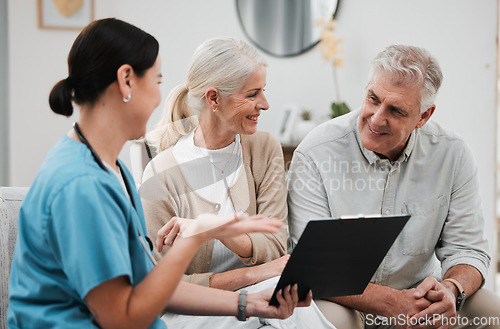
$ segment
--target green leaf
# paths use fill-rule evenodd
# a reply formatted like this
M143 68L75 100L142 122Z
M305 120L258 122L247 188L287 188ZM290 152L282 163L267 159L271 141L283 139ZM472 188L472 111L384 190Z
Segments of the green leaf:
M350 110L346 103L345 102L339 103L333 102L331 105L332 112L331 117L333 118L346 114L350 112Z

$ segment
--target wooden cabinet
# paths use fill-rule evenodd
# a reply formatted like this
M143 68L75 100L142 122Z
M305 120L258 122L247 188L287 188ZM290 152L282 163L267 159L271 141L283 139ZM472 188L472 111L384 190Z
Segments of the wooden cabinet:
M292 159L293 153L297 146L298 145L293 145L285 144L287 145L282 145L282 147L284 158L284 162L286 172L288 170Z

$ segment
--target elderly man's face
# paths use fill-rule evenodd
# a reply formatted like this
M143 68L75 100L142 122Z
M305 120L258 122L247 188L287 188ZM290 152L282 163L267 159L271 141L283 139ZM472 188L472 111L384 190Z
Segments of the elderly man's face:
M420 115L420 88L413 86L400 86L393 84L388 75L384 74L379 74L374 77L367 87L366 96L362 106L359 121L359 127L362 145L382 157L393 161L397 160L405 148L409 137L412 131L423 126L434 112L435 106L433 106Z

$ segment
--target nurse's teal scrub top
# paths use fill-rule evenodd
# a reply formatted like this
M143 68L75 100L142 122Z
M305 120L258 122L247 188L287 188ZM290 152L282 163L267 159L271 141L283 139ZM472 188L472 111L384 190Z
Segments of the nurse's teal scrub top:
M19 230L12 265L9 286L9 304L7 319L9 328L97 328L98 326L83 300L90 290L106 281L119 276L127 276L133 286L137 285L154 266L140 240L138 229L143 239L147 234L142 206L132 178L126 167L122 165L136 205L136 211L115 175L100 168L85 145L65 136L53 148L42 165L21 207L19 218ZM157 318L150 328L166 328L164 322Z

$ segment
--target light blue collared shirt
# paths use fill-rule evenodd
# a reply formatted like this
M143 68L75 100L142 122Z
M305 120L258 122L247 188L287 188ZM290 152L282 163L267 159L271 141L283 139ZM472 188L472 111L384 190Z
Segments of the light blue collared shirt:
M399 159L393 162L381 158L373 152L364 148L360 141L358 125L359 110L321 124L307 136L295 151L288 175L289 232L293 245L297 242L308 221L314 219L359 214L410 214L411 218L384 259L372 279L374 283L401 289L409 288L428 276L433 275L439 278L453 266L460 264L473 265L485 278L489 265L488 245L485 235L481 200L479 195L477 167L470 150L461 138L431 120L424 126L413 131L405 149Z

